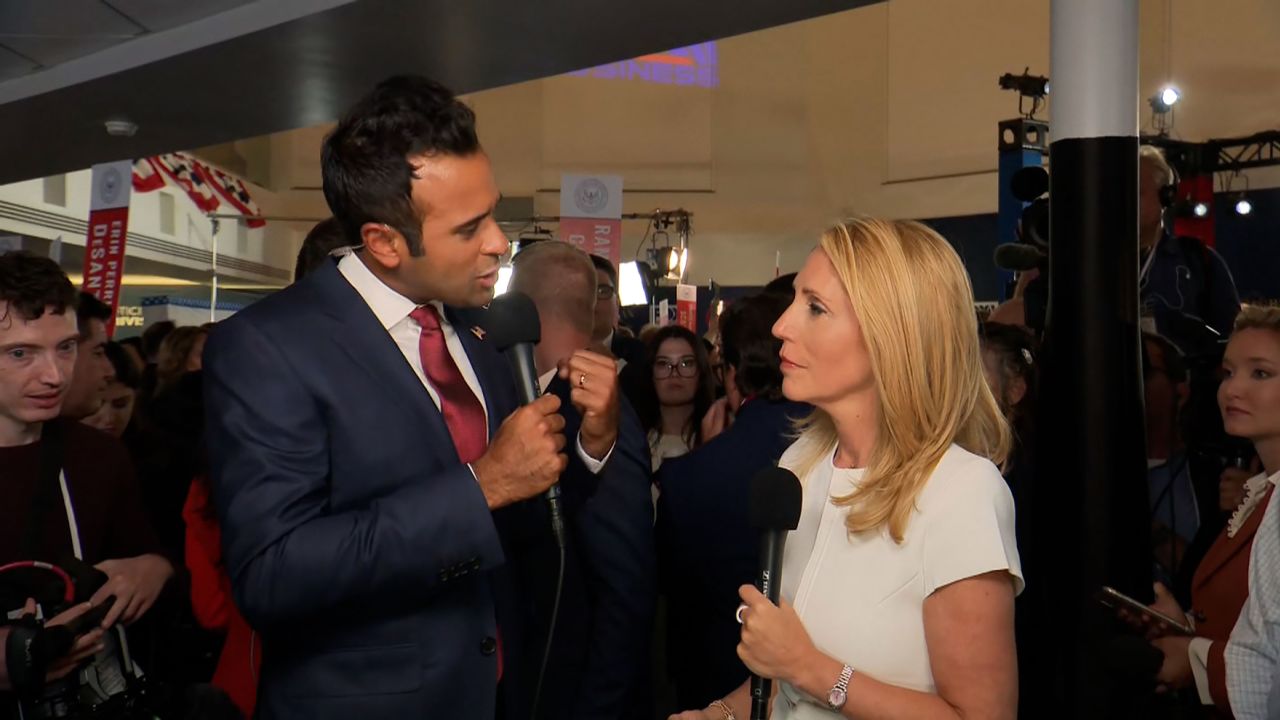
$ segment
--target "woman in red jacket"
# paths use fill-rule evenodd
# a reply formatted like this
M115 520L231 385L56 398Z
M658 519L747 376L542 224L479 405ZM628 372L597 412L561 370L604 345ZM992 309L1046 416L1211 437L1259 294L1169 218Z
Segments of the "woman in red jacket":
M252 717L256 700L256 689L262 654L261 641L243 618L234 603L229 576L223 563L220 540L220 531L209 494L208 484L203 477L192 482L183 511L186 528L185 561L191 577L191 592L193 611L196 619L204 628L226 632L226 637L212 682L214 686L226 692L246 717Z

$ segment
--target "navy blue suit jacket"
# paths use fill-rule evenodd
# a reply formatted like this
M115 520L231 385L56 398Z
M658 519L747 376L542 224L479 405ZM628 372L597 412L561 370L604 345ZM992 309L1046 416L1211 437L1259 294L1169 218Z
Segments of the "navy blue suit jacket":
M661 587L667 607L667 649L668 667L681 708L703 707L740 686L749 673L736 654L740 630L734 615L739 602L738 587L754 582L759 566L759 533L749 527L748 490L751 477L762 468L774 465L792 441L792 421L806 416L812 409L806 404L755 399L743 405L729 429L690 453L664 461L656 477L660 488L656 528Z
M470 469L459 461L443 417L398 348L362 298L330 263L298 283L249 307L213 330L205 356L207 427L212 481L227 563L239 609L265 641L257 709L261 718L396 720L413 717L493 718L497 683L496 622L490 571L503 563L502 546L486 502ZM470 333L471 314L445 308L481 382L492 434L515 406L514 383L500 355Z
M547 390L561 398L569 465L561 479L567 533L565 577L557 623L538 710L538 718L571 719L632 717L639 706L643 675L649 667L649 645L657 590L647 441L638 419L624 398L621 402L619 436L612 454L599 475L590 474L574 449L582 418L569 399L569 386L557 377ZM537 498L499 510L496 515L506 552L516 620L508 624L506 612L501 613L504 629L509 625L526 629L520 647L523 690L519 710L510 716L528 718L551 617L559 560L545 500Z

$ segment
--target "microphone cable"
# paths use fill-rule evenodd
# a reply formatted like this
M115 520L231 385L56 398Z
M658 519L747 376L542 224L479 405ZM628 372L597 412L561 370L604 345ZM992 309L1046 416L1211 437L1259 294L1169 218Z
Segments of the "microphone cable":
M536 685L531 713L531 720L537 720L539 703L554 638L563 587L566 562L566 548L563 522L559 515L558 502L552 510L553 516L553 530L558 548L559 564L556 587L546 642Z

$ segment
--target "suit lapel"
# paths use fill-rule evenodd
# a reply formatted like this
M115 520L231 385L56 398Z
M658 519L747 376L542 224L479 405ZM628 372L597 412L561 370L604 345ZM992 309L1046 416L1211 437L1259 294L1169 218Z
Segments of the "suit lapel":
M450 435L441 413L398 347L364 300L331 263L313 272L313 287L319 296L320 305L335 324L331 337L354 363L367 373L376 386L386 388L388 397L422 420L425 434L449 439ZM447 446L453 451L451 439Z
M1248 518L1234 537L1227 538L1223 536L1225 542L1213 544L1203 559L1194 576L1194 587L1199 588L1205 584L1238 553L1252 545L1252 541L1274 492L1274 486L1270 486L1264 495L1263 499L1253 510Z

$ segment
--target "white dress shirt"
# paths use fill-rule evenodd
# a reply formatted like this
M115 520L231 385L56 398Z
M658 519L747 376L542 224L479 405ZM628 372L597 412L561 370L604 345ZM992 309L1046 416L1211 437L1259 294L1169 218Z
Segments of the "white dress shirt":
M375 276L354 252L342 258L338 264L338 270L364 300L387 331L429 394L436 407L440 409L440 396L428 379L422 366L420 347L421 325L409 315L420 306L395 291ZM447 318L439 301L431 301L440 318L440 325L447 349L468 385L485 411L486 433L488 430L488 408L478 377L455 330ZM593 474L598 473L608 459L611 451L601 462L591 458L582 447L580 435L577 442L578 455Z
M427 378L421 360L420 343L421 325L409 315L420 306L394 290L373 274L356 254L352 253L342 258L338 265L339 271L365 301L391 337L430 395L436 406L440 409L440 396ZM468 385L485 410L486 430L488 421L488 408L477 376L456 332L445 315L441 303L434 301L430 303L436 309L447 349Z
M1269 502L1255 535L1250 557L1248 581L1248 596L1224 652L1228 696L1233 714L1239 720L1259 720L1276 717L1267 711L1268 695L1280 669L1280 501ZM1269 477L1270 483L1277 484L1280 472Z

